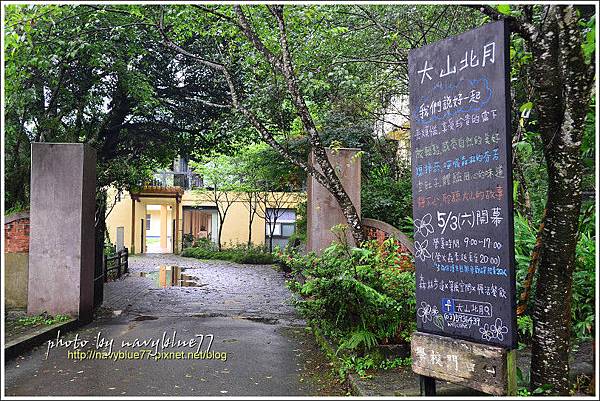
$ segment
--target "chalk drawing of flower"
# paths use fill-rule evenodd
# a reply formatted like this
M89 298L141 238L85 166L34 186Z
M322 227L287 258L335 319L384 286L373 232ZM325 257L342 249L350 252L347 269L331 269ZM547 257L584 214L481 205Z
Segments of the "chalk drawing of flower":
M414 242L415 252L415 258L419 258L423 261L432 257L431 253L427 250L428 244L428 240L426 240L422 242L416 241Z
M419 234L426 238L430 234L434 233L434 230L431 224L432 216L429 212L420 219L414 219L415 235Z
M420 306L417 310L417 316L421 318L422 322L425 323L432 321L433 312L432 308L429 304L424 301L422 301Z
M490 341L493 337L492 338L493 335L489 327L489 324L485 324L484 327L479 328L479 331L482 335L482 339L487 340L485 341Z
M508 327L502 322L501 318L497 318L494 324L491 325L485 324L484 327L480 328L479 331L482 335L482 339L489 341L493 339L496 339L503 342L504 335L508 333Z
M494 337L501 341L503 341L504 337L505 336L503 335L508 333L508 327L504 326L503 322L502 322L501 318L497 318L494 324L490 326L490 331L493 333Z

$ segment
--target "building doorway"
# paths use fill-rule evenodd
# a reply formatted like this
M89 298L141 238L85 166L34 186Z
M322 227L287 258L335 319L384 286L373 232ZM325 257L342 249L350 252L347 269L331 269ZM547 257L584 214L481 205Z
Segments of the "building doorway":
M216 244L218 240L219 221L216 208L212 207L201 207L183 206L183 229L184 241L192 242L201 239L206 239Z
M173 219L173 208L171 205L159 204L146 204L145 223L145 228L144 232L145 236L144 249L144 253L171 253L173 250L173 236L172 234L173 228L171 223Z

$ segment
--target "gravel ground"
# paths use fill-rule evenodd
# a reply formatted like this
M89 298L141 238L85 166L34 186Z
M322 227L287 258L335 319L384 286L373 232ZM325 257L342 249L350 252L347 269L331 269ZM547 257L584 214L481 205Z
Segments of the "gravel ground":
M105 289L103 306L111 309L140 314L165 315L188 315L239 316L264 319L277 319L296 324L304 324L295 311L291 303L292 295L285 285L285 274L277 271L271 265L244 265L223 261L204 261L167 254L151 254L130 257L129 263L130 273L123 279L107 283ZM161 265L175 265L184 269L184 274L192 276L199 286L195 287L176 287L160 288L155 277Z
M247 265L216 261L202 261L170 255L145 255L130 257L130 273L121 279L105 284L104 302L94 322L64 336L69 339L77 338L91 341L81 350L86 355L99 347L98 338L114 341L115 351L124 350L122 343L176 337L181 340L210 335L211 351L228 354L226 360L194 358L154 360L132 357L116 360L69 356L70 348L62 347L52 350L46 358L47 346L43 345L5 363L5 394L13 396L58 395L71 396L156 396L165 395L196 396L287 396L346 395L346 389L332 373L331 365L290 303L292 295L285 287L285 275L271 266ZM198 286L159 288L156 278L161 265L176 265L185 269L184 274L191 276ZM187 350L184 345L165 350Z

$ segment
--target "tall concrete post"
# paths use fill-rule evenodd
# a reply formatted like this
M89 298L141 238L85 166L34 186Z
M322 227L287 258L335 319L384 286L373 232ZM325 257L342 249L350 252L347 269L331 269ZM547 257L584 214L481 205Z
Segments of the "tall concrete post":
M92 317L94 288L94 275L95 229L96 151L88 145L73 144L33 143L31 150L30 249L29 253L28 314L38 314L44 312L52 314L68 314L79 317L81 321L90 321Z
M307 189L307 250L319 253L336 239L330 228L339 224L348 224L346 219L338 203L331 193L320 184L311 176L309 175ZM359 214L361 213L360 193L361 185L361 157L356 157L359 149L342 148L333 150L327 149L328 158ZM314 161L314 156L311 152L309 163L321 170ZM350 232L348 232L349 243L355 243Z
M160 216L160 246L162 251L165 252L167 249L167 242L168 222L168 218L167 205L161 205Z

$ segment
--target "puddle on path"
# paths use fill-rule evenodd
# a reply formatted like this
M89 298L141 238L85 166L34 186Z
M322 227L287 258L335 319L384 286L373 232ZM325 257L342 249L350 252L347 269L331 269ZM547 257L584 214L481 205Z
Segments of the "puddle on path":
M202 287L208 285L206 284L200 283L198 277L190 275L184 274L185 269L178 266L170 265L161 265L158 272L141 272L140 277L147 277L153 279L157 287L161 288L174 287Z
M158 318L159 317L145 315L141 315L133 319L133 321L138 321L153 320L157 320Z
M232 318L237 319L242 319L257 322L266 324L271 325L275 325L279 323L279 319L263 317L247 316L235 316Z

